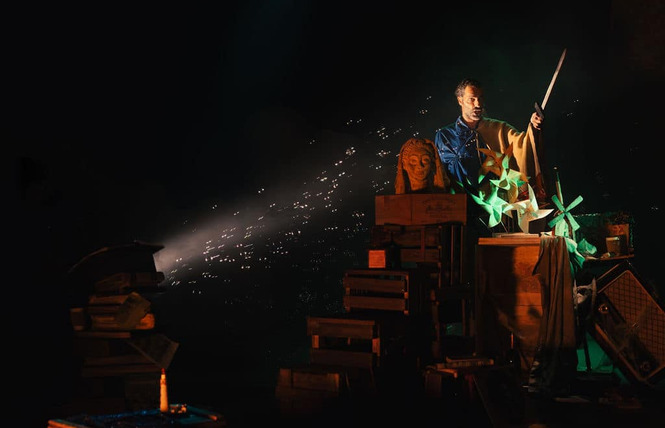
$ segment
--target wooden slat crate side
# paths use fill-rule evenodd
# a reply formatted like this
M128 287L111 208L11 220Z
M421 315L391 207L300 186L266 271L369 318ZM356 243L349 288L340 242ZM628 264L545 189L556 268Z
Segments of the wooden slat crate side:
M372 368L377 366L379 361L376 355L370 352L361 352L330 349L310 349L310 363L323 365L349 367L362 368Z
M366 352L373 352L380 356L380 348L381 342L380 338L360 339L354 339L342 337L336 337L313 335L311 337L311 349L333 349L349 351Z
M541 285L537 277L532 272L538 260L539 254L539 247L533 246L516 247L512 246L479 246L477 250L477 264L478 268L477 281L480 294L490 293L492 294L539 293L541 289ZM510 280L500 280L500 278L507 278Z
M430 195L424 194L412 194L412 224L419 225L451 223L467 224L467 194L434 194Z
M380 270L374 269L370 270L366 269L347 269L345 272L345 276L363 277L378 278L391 278L389 277L405 278L408 282L409 275L409 271L405 270L396 270L390 269Z
M378 327L375 320L334 319L318 318L309 317L307 320L307 334L310 336L314 335L332 337L343 337L369 340L378 336Z
M295 371L292 373L293 387L303 389L324 391L339 392L340 390L340 373L323 373Z
M532 274L539 257L540 249L539 238L528 238L525 243L521 238L503 238L486 238L486 242L479 241L476 253L477 266L475 305L476 348L478 352L499 357L505 355L510 346L509 334L512 330L516 335L520 349L526 360L523 364L531 363L538 338L542 315L541 296L541 284L538 276Z
M303 398L307 397L312 398L338 398L340 393L336 391L316 390L297 388L291 386L283 385L278 384L275 389L275 394L276 398L280 399L287 398Z
M412 203L411 198L407 195L377 195L375 198L375 224L380 225L387 224L408 225L412 224Z
M339 394L327 391L318 391L301 389L278 385L275 389L275 395L279 408L280 414L287 417L297 417L315 415L320 413L325 409L334 404L336 400L340 399Z
M438 263L442 261L442 253L440 248L420 248L414 249L408 248L404 248L400 250L400 261L403 262Z
M343 302L344 306L348 312L357 309L370 309L377 310L400 311L408 313L407 304L407 298L395 298L377 297L355 296L345 295L343 298Z
M365 277L344 276L343 281L343 285L348 291L351 290L366 291L390 293L400 293L408 291L408 282L404 279L388 279Z
M340 393L345 383L346 373L342 370L337 370L327 367L309 365L304 367L284 368L280 368L277 383L278 386L315 391L322 391Z
M433 247L441 245L441 238L442 226L434 226L430 225L418 226L377 225L376 225L370 230L370 241L373 246L378 247L386 247L392 244L402 247L419 247L424 246L429 247Z

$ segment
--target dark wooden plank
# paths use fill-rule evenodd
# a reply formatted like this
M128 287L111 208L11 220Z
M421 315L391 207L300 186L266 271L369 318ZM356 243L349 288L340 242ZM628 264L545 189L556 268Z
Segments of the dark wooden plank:
M421 247L419 246L433 247L441 245L441 241L442 226L438 225L409 226L387 225L374 225L370 231L370 242L376 247L386 247L392 244L401 247Z
M366 277L361 277L345 276L343 279L343 285L346 289L378 292L399 293L408 291L406 279L386 279Z
M407 262L437 263L442 261L441 258L441 250L438 248L418 248L416 249L404 248L400 250L400 262Z
M344 337L362 339L372 339L377 337L377 326L374 320L338 319L332 318L307 317L307 334L332 337Z
M355 296L345 295L343 298L344 307L349 311L355 309L372 309L377 310L400 311L407 312L407 303L406 298L367 297L363 296Z
M376 356L370 352L361 352L330 349L310 349L310 363L315 364L337 366L344 366L362 368L371 368L375 366L377 361Z
M278 385L301 389L320 391L339 392L341 383L343 379L343 374L338 371L325 370L319 367L309 366L311 367L293 368L280 368L280 373L278 379Z

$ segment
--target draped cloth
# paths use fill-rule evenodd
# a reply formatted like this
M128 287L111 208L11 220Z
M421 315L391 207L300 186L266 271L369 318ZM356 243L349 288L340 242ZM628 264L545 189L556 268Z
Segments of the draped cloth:
M576 321L574 302L574 268L570 261L566 238L559 236L541 236L539 258L532 273L539 279L541 287L541 300L543 311L540 327L538 343L529 376L529 391L546 395L558 395L566 393L576 375L578 360L577 356Z

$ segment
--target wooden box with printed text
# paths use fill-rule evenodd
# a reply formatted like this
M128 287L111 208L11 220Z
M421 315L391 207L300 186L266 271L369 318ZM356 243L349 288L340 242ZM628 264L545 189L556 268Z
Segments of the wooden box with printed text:
M376 195L375 200L375 224L380 225L388 224L407 225L420 225L450 223L457 223L466 224L467 216L467 198L465 194L433 193L435 194L411 194L389 195Z

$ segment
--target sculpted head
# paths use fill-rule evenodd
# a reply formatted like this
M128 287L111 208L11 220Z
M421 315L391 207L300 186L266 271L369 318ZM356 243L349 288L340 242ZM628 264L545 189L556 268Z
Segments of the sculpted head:
M424 192L443 191L449 182L445 173L433 142L427 139L411 138L404 143L401 149L398 162L398 172L395 185L396 193Z
M435 153L432 146L428 144L423 140L414 138L407 141L403 148L401 156L402 168L406 171L409 181L411 190L414 191L425 189L432 177L434 170L433 166Z

